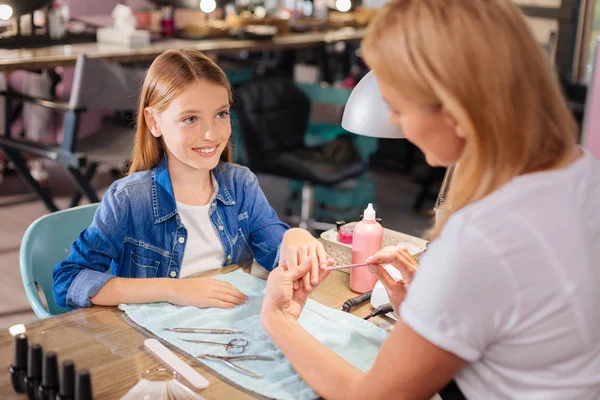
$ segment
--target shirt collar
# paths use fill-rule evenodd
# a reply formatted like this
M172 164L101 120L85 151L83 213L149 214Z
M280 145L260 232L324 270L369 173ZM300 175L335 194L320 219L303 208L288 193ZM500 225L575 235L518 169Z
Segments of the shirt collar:
M152 180L152 199L154 222L156 224L161 223L173 217L177 214L177 208L172 183L168 169L168 164L167 159L165 156L161 161L158 166L153 169L151 174ZM211 171L211 177L214 189L216 193L216 200L228 206L235 205L235 202L226 186L223 183L221 175L219 170L221 165L220 163L216 168Z

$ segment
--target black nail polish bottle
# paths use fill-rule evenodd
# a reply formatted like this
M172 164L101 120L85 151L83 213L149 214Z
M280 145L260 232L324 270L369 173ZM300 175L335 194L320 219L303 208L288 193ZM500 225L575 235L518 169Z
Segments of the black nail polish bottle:
M39 387L41 383L42 373L42 361L43 355L42 350L42 346L38 344L34 344L29 347L26 382L26 391L29 400L37 400L38 396Z
M75 396L75 400L92 400L92 396L91 379L89 371L84 370L77 373L76 385Z
M74 362L70 360L67 360L62 363L62 368L60 380L60 386L59 395L56 400L74 400L75 394L75 369Z
M14 362L10 367L9 371L10 371L12 385L15 392L20 393L25 393L26 388L25 384L25 380L27 372L28 341L26 334L20 334L15 337L15 349Z
M39 390L40 400L55 400L59 389L58 368L57 357L56 353L51 351L45 354L43 359L42 380Z

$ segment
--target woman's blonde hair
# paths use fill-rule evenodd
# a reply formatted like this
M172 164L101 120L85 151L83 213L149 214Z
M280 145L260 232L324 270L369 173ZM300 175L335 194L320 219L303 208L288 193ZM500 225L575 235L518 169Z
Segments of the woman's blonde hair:
M191 50L172 50L167 51L156 58L150 67L144 81L140 97L134 148L128 174L136 172L149 170L157 166L165 154L163 139L154 137L151 133L147 125L144 113L145 107L151 107L159 112L163 112L178 95L196 81L203 80L222 86L228 90L230 103L232 98L231 87L224 71L211 60L200 52ZM232 154L230 141L220 157L222 161L231 162Z
M568 108L545 53L536 41L519 9L508 0L391 0L380 9L371 23L362 48L366 61L375 71L378 78L390 84L405 97L426 106L441 106L453 116L466 134L466 145L458 164L446 201L452 208L429 232L432 238L436 237L451 214L489 194L516 176L559 166L571 156L576 142L577 126Z

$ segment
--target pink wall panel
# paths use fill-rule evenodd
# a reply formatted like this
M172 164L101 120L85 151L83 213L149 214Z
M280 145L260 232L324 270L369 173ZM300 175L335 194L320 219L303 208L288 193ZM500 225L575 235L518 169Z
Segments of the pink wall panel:
M115 5L121 2L118 0L69 0L70 11L71 15L76 17L83 15L97 15L110 14L113 9L114 9Z
M111 13L117 3L118 4L122 2L119 0L70 0L69 3L71 15L75 16L88 15L107 15ZM154 4L147 0L125 0L123 3L129 6L135 11L146 8L151 9L155 8Z
M586 103L586 114L585 116L586 122L584 126L583 142L584 146L590 150L594 154L596 158L600 159L600 39L597 44L594 66L593 78L588 89L588 93Z

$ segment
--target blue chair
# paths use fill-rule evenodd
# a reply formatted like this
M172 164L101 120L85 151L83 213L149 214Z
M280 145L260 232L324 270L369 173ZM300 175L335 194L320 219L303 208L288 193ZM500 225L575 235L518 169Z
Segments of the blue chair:
M94 203L56 212L40 217L29 226L22 240L20 251L20 270L23 283L28 300L35 314L42 319L68 311L58 306L54 300L52 288L52 267L65 258L69 254L72 243L76 240L79 234L90 225L99 203ZM38 293L38 286L44 294L47 304L47 309Z

